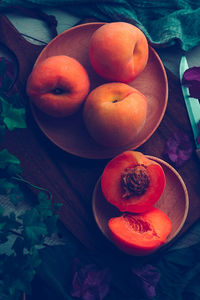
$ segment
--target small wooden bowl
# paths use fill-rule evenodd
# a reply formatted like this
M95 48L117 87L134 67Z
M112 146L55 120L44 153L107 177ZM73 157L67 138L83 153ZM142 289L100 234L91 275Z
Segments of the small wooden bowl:
M172 223L172 228L171 232L168 237L166 242L161 248L165 247L175 239L183 226L187 217L189 206L189 199L187 189L183 180L177 171L170 165L166 162L158 158L151 156L147 156L148 158L153 160L160 164L163 169L165 174L166 180L164 191L161 197L155 205L155 206L168 215ZM93 211L94 217L99 228L102 233L110 240L111 240L109 229L107 225L109 218L116 217L122 214L119 210L108 202L104 197L101 188L100 177L94 189L92 201L93 205Z

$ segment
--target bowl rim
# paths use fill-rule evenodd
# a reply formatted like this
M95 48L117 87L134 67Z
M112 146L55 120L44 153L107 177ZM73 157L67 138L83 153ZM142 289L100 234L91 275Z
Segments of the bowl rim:
M86 151L78 150L73 147L69 146L67 147L60 144L52 135L41 122L38 116L37 110L34 105L30 102L31 111L36 122L38 127L51 142L64 151L70 154L80 157L88 159L108 159L113 157L123 151L130 150L134 150L143 145L146 141L150 139L159 126L163 118L166 111L168 100L169 89L168 84L168 80L165 68L163 64L161 59L155 49L148 43L150 51L158 63L159 67L162 72L163 79L164 83L165 94L163 98L163 106L162 111L158 118L154 127L144 138L139 141L137 145L133 145L132 146L133 142L129 143L131 144L120 147L114 149L105 147L106 148L105 153L103 152L104 148L100 148L91 153L88 149ZM33 68L39 63L43 56L47 48L48 48L59 39L67 33L72 32L77 29L86 28L88 25L89 27L96 26L102 26L109 22L87 22L89 23L80 24L72 27L64 31L58 35L48 43L40 53L35 62Z

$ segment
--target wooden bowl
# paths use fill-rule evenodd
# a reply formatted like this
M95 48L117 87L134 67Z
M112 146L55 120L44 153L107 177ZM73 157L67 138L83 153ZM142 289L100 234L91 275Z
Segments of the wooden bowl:
M66 118L58 119L50 117L41 112L33 105L31 105L33 115L40 129L52 142L65 151L71 154L81 157L93 159L104 159L113 157L122 152L129 149L135 149L141 145L150 138L159 125L164 115L166 109L168 97L168 85L166 73L163 65L159 57L153 48L149 47L149 58L145 69L136 79L129 84L142 92L146 97L148 101L148 109L146 122L142 130L134 140L129 144L123 147L115 148L117 147L109 148L98 144L89 136L82 119L82 110L72 116ZM55 55L68 55L78 60L87 70L91 83L91 90L103 83L108 82L97 75L90 64L88 51L89 41L94 31L104 24L98 22L96 23L89 23L76 26L62 33L52 40L42 51L35 63L35 66L48 57Z
M171 232L168 237L166 242L161 248L165 247L171 242L175 239L178 234L183 226L187 217L189 206L189 199L187 189L183 180L177 171L170 165L166 162L158 158L151 156L147 156L148 158L153 160L159 163L162 167L164 171L166 179L166 182L163 194L156 204L154 206L158 208L166 214L167 214L170 219L172 223L172 228ZM110 240L111 240L109 229L107 225L108 221L111 217L116 217L122 214L119 210L109 203L104 197L101 188L100 177L94 189L92 202L93 204L93 211L94 217L99 228L102 233Z

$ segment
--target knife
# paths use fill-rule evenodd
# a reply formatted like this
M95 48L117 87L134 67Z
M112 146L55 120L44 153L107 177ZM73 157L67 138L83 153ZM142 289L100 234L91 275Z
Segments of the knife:
M199 131L198 124L200 120L200 104L198 99L190 97L189 88L183 85L182 82L183 75L186 70L189 69L188 63L186 57L184 56L182 56L180 63L180 68L179 70L180 74L180 78L183 96L184 98L186 107L191 125L193 132L195 142L196 152L197 155L200 161L200 144L197 143L197 138L200 132Z

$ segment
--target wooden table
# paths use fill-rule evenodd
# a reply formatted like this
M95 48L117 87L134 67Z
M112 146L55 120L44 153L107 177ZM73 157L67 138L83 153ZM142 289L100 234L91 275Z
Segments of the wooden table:
M12 132L7 135L5 144L9 151L17 156L21 161L24 172L23 177L27 180L38 186L44 187L52 193L54 201L64 203L59 217L69 230L89 249L101 249L106 252L111 246L99 231L93 217L91 200L94 187L108 160L91 160L79 158L71 155L61 150L49 141L38 128L33 118L25 92L25 82L39 53L40 53L44 46L31 44L24 39L5 17L0 17L0 30L2 33L0 37L0 42L8 46L15 54L19 62L20 70L19 76L15 85L16 90L20 93L26 106L27 112L27 120L28 128L23 130ZM169 97L167 109L164 117L159 127L147 142L137 149L145 154L162 158L165 141L171 136L173 132L179 128L183 129L189 136L193 140L192 132L183 99L179 80L171 71L167 70L168 81L169 85ZM189 214L181 233L185 232L200 216L200 171L199 162L194 152L192 157L183 167L178 170L187 186L190 200Z

